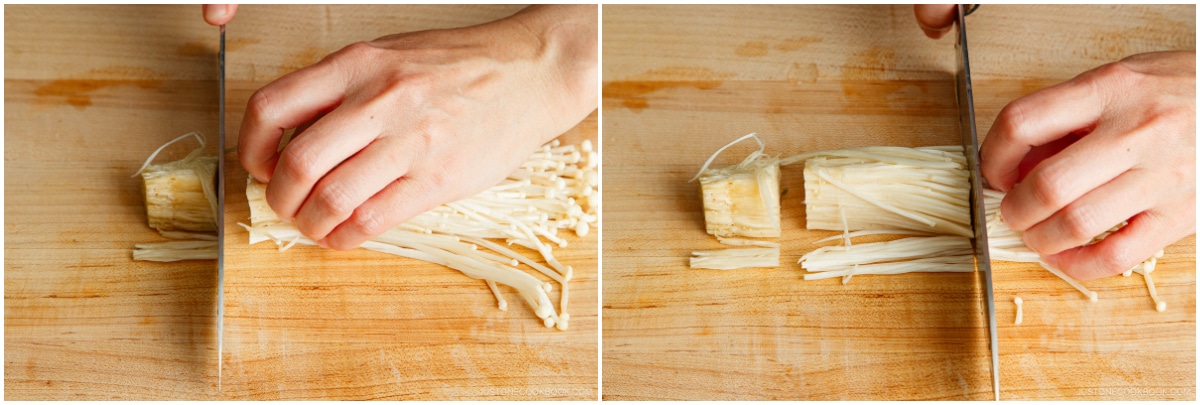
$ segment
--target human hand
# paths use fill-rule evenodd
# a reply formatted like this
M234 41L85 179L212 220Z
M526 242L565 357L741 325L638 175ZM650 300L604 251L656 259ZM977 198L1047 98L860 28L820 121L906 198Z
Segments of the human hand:
M1194 52L1162 52L1137 55L1088 71L1067 82L1024 96L1003 108L981 146L982 173L993 189L1011 190L1000 206L1004 221L1015 230L1024 231L1024 243L1047 261L1078 281L1110 276L1129 269L1169 244L1195 232L1196 89ZM1097 244L1082 246L1096 236L1127 219L1129 224Z
M348 46L315 64L282 77L254 93L247 106L238 144L241 163L253 177L268 183L265 199L282 220L293 220L300 231L326 248L349 249L439 204L468 197L500 182L537 148L581 121L597 107L597 6L532 6L506 19L471 27L394 35ZM275 152L285 129L296 128L295 136L281 152Z
M922 4L913 6L917 22L927 37L934 39L939 39L950 30L955 21L956 5L952 4Z
M239 6L235 4L231 5L213 5L207 4L202 6L202 11L204 19L209 25L219 26L228 23L234 16Z

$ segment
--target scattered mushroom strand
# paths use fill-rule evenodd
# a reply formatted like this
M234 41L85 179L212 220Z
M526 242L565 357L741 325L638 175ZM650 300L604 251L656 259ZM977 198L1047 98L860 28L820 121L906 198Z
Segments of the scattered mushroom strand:
M1014 324L1019 325L1023 322L1023 299L1019 297L1015 297L1014 302L1016 306L1016 314Z
M566 330L568 326L568 285L574 269L559 262L553 254L553 247L566 247L569 243L557 233L561 229L568 229L581 238L597 223L600 199L597 171L599 160L589 140L578 146L560 146L556 140L544 146L503 182L472 197L443 205L422 214L364 243L361 248L443 265L458 270L469 277L485 280L488 288L496 297L498 309L507 310L507 302L500 293L498 283L514 287L546 326ZM281 222L265 201L265 185L249 178L246 191L251 211L250 225L238 223L250 233L250 244L271 240L283 251L295 244L316 245L313 241L302 235L293 224ZM524 264L560 284L559 307L557 311L546 293L554 291L551 283L541 281L517 267ZM503 240L504 244L522 246L538 252L545 265L488 239Z

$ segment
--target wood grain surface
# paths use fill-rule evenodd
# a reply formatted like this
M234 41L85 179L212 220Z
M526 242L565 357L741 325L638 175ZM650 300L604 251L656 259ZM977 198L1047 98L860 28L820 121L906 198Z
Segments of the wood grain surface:
M832 232L804 230L802 168L783 169L783 249L780 268L721 271L687 269L688 252L721 247L705 230L697 184L686 182L713 151L741 135L758 131L772 155L867 145L923 146L959 143L953 83L954 53L952 39L929 40L918 30L910 6L603 6L604 265L603 330L603 399L991 399L990 360L975 277L969 274L917 274L855 277L847 286L836 280L804 282L796 259ZM996 262L995 277L1002 399L1195 399L1195 236L1169 246L1154 276L1168 311L1156 314L1141 277L1118 277L1084 283L1101 295L1099 303L1090 303L1065 283L1037 266ZM968 18L978 129L984 135L1005 103L1094 67L1135 53L1173 49L1195 50L1195 6L984 6ZM745 145L730 148L717 162L735 163L753 148ZM1024 324L1013 326L1016 296L1024 298Z
M300 246L282 254L268 244L250 246L236 222L246 221L245 176L234 153L228 154L227 262L224 374L218 391L215 263L200 261L166 264L131 262L132 244L164 239L146 226L138 180L129 177L156 146L193 129L207 134L214 153L217 122L217 31L201 22L199 6L5 6L5 399L590 399L598 396L598 257L596 232L555 253L576 271L571 287L571 330L563 332L546 329L528 309L518 304L500 312L485 285L448 268L365 251L335 252ZM229 145L235 145L245 102L255 89L348 44L400 32L478 24L510 15L522 6L249 6L243 6L227 32L227 124ZM569 142L598 138L595 114L562 137ZM164 158L181 158L189 147L175 147Z

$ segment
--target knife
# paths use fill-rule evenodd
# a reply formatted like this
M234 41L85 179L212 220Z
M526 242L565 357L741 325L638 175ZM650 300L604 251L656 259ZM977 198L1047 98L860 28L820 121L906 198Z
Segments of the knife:
M225 176L225 43L225 25L220 25L220 41L218 57L219 69L219 88L218 109L219 113L218 146L218 164L217 187L218 203L217 224L218 240L217 287L218 293L217 306L218 364L218 393L221 389L221 380L223 365L223 331L224 309L224 236Z
M984 180L980 173L979 162L979 145L976 127L965 24L965 16L975 10L958 4L956 15L957 36L956 47L957 54L956 93L959 109L961 140L966 158L971 185L970 204L974 234L973 245L976 262L976 274L983 296L982 301L988 322L988 336L990 341L991 367L995 399L999 401L999 375L998 348L992 279L986 227L985 207L982 192Z

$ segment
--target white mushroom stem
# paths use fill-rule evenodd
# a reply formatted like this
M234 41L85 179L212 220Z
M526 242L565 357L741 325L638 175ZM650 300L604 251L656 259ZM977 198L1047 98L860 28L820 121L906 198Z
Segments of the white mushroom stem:
M973 237L967 203L970 187L964 156L953 156L955 152L923 148L869 147L806 153L781 159L781 165L804 162L806 221L807 229L839 230L845 233L866 229L903 230L926 233L949 234Z
M1023 321L1023 300L1019 297L1014 298L1014 302L1016 306L1016 315L1014 323L1019 326Z
M779 266L780 247L779 243L739 238L723 237L717 237L721 244L733 246L755 246L747 248L726 249L703 251L693 251L690 261L690 268L697 269L730 270L745 268L771 268Z
M498 309L502 311L507 311L507 302L500 293L500 292L495 282L491 280L487 280L486 282L489 288L497 300Z
M970 259L973 252L969 239L956 236L937 236L933 237L914 237L899 239L893 241L870 243L854 245L852 253L846 246L828 246L820 248L802 256L799 261L804 269L812 271L844 270L856 264L884 263L927 258L958 257L966 255L966 263L974 264ZM860 270L859 274L867 274Z
M933 257L903 261L866 264L856 264L826 268L803 275L805 280L818 280L839 277L847 277L853 275L874 274L878 275L911 273L916 272L973 272L975 268L970 255ZM849 281L845 279L843 284Z
M705 251L693 251L690 261L690 268L695 269L730 270L745 268L768 268L779 267L779 248L756 247L752 248L725 249Z
M168 242L136 244L132 259L142 261L169 262L187 260L210 260L217 259L218 253L217 241L200 240L196 241L172 241Z
M864 236L879 235L898 235L921 236L936 236L936 234L909 230L892 230L882 229L880 230L865 230L845 232L843 235L835 235L812 242L812 244L818 244L842 239L846 237L853 238Z
M1095 292L1090 290L1077 281L1063 273L1062 271L1040 259L1036 262L1048 271L1060 278L1079 291L1092 302L1098 302L1098 294Z
M1143 276L1147 286L1150 295L1155 304L1155 308L1157 312L1164 312L1167 306L1166 302L1160 300L1158 296L1154 282L1151 273L1155 270L1158 258L1162 256L1163 251L1161 250L1148 260L1130 270L1130 271L1139 273Z
M1160 300L1157 294L1156 289L1153 282L1152 276L1148 273L1143 273L1143 277L1144 277L1148 287L1148 289L1152 299L1155 303L1155 307L1157 312L1164 312L1166 308L1166 303Z

